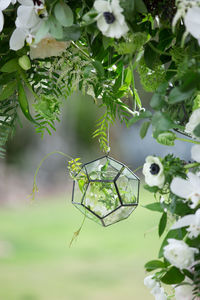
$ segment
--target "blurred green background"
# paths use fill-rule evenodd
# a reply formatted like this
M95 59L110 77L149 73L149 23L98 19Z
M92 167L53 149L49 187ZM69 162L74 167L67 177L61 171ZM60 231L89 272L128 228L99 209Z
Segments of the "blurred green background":
M108 227L104 228L90 220L86 220L78 239L69 247L73 232L78 229L82 221L83 217L79 212L70 202L70 194L57 198L39 199L35 202L13 208L2 208L0 214L0 300L7 300L94 300L107 299L111 300L132 299L154 299L143 285L143 280L145 275L143 266L146 261L157 257L159 241L157 237L156 225L158 221L159 214L150 212L140 205L128 219ZM143 205L151 200L148 192L142 191L141 196Z

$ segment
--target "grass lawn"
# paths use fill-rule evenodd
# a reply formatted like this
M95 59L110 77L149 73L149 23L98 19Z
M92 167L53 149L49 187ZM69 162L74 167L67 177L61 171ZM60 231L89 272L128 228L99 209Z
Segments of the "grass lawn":
M143 300L154 299L143 284L143 279L145 275L143 265L148 259L156 259L160 242L157 236L157 230L153 228L158 224L160 214L148 211L140 206L152 202L151 194L142 190L140 200L140 205L128 219L106 228L100 226L90 220L86 220L82 231L77 241L69 249L69 243L73 234L79 227L83 217L79 211L66 200L70 195L48 201L36 200L34 204L29 204L10 209L1 208L0 213L0 300L122 300L126 299Z

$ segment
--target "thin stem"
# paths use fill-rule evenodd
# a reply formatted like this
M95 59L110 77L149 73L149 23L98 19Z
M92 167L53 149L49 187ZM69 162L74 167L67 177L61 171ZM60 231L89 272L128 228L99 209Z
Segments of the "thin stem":
M196 144L200 144L200 142L195 141L193 140L182 138L177 137L176 140L178 140L191 143Z
M171 55L170 54L160 50L153 46L151 42L148 44L152 49L153 50L159 54L161 55L170 56L171 58Z
M54 154L59 154L66 157L71 160L72 158L73 160L73 158L66 154L62 152L58 151L54 151L49 153L44 157L43 157L38 166L34 175L33 187L31 195L30 195L33 201L35 198L35 194L38 190L36 182L36 178L39 171L44 161L50 156Z
M185 169L188 169L193 168L199 166L200 166L200 163L196 162L195 163L191 163L184 166Z
M139 169L143 168L143 166L139 166L139 167L133 170L133 173L137 172Z
M79 229L75 232L74 233L69 245L70 248L75 240L76 239L77 239L81 231L86 219L86 209L85 207L85 212L83 220Z
M93 61L93 59L84 51L78 46L75 42L71 41L71 45L72 45L80 51L84 56L88 58L88 59Z

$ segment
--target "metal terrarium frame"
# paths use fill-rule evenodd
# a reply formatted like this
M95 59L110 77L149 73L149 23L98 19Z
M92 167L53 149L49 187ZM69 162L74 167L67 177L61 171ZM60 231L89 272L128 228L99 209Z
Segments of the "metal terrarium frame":
M140 179L124 164L107 155L96 159L84 164L79 172L75 177L73 184L72 199L72 203L86 216L96 222L104 226L108 226L127 218L135 209L138 205L139 199L139 193Z

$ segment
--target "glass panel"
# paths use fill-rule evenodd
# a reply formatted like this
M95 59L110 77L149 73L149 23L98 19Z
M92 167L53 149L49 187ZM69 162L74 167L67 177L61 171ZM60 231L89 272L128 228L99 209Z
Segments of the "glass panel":
M123 166L124 165L120 163L115 161L116 160L114 160L110 158L108 158L109 164L110 165L115 169L115 170L120 171Z
M84 195L88 185L88 177L87 177L85 168L82 168L81 170L76 177L74 183L73 193L73 197L72 202L79 203L81 203L83 196Z
M115 177L118 173L118 171L113 168L113 167L109 165L109 162L106 157L102 159L98 160L88 164L85 166L90 180L114 180Z
M123 174L127 176L128 178L138 180L136 176L127 168L125 168L123 172Z
M100 219L96 216L87 210L86 208L79 204L74 204L74 206L80 210L84 215L90 219L101 225L102 225L102 223L101 219Z
M103 221L105 225L106 226L110 225L119 221L127 218L133 211L136 207L122 207L124 206L121 207L114 212L112 213L108 216L104 218L103 217Z
M83 204L100 217L103 217L120 206L118 195L115 188L114 183L109 182L105 182L101 181L103 182L90 182L83 201Z
M116 183L123 204L132 204L137 203L138 193L138 187L139 181L135 179L131 179L125 175L128 173L124 170L117 180Z

